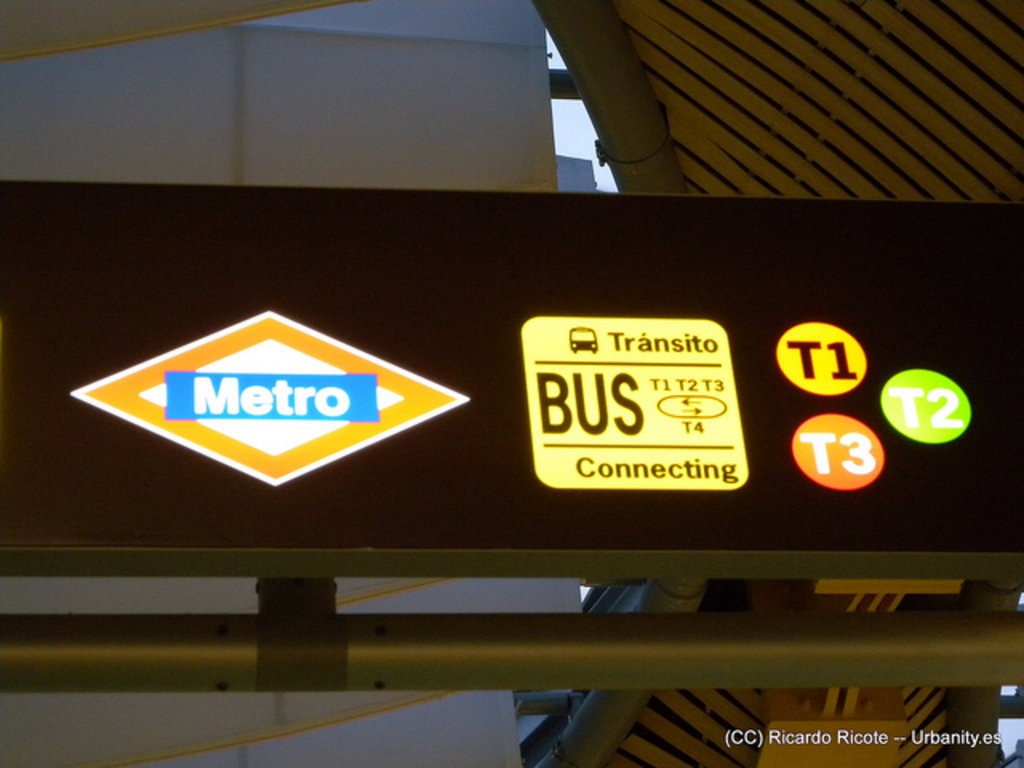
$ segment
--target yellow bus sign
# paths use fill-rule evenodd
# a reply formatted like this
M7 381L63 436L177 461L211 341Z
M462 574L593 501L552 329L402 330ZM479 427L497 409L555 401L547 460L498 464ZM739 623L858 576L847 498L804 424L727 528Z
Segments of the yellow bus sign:
M659 490L732 490L741 487L749 477L731 356L725 329L711 320L568 317L534 317L523 325L522 339L535 471L540 480L553 488Z

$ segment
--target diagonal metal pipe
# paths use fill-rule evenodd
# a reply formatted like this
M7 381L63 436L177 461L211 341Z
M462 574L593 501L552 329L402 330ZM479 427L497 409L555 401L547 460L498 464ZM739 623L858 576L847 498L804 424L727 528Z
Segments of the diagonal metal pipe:
M620 192L651 193L682 193L686 191L686 183L674 151L665 115L655 96L626 30L611 0L532 0L564 60L597 133L603 154L610 166Z
M652 696L652 689L633 690L594 690L589 693L577 713L549 753L539 764L539 768L599 768L607 763L625 738ZM641 588L636 611L652 613L696 613L705 593L708 582L701 580L656 581L651 579Z

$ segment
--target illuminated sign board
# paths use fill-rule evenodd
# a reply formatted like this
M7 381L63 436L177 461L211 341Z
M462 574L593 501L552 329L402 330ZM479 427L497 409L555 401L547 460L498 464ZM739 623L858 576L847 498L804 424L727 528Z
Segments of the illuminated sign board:
M738 402L726 330L710 320L610 318L535 317L522 326L522 340L535 470L541 480L553 488L664 490L730 490L742 486L748 474Z
M141 427L273 485L278 485L465 403L468 398L272 312L266 312L74 391L72 395Z
M645 575L690 569L699 575L850 576L858 557L869 575L1009 578L1024 575L1024 522L1015 482L1020 472L1017 283L1003 271L1019 258L1024 226L1019 205L912 204L674 197L6 183L0 208L0 453L0 572L65 573L73 561L88 573L363 575Z

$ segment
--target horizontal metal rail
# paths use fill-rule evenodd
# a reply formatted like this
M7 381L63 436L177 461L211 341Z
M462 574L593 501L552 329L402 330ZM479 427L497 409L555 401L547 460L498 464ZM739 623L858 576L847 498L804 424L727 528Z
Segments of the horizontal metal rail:
M972 686L1012 684L1024 678L1024 613L907 612L891 614L738 613L597 615L559 614L473 615L185 616L19 615L0 618L0 691L163 691L348 690L617 689L943 685Z

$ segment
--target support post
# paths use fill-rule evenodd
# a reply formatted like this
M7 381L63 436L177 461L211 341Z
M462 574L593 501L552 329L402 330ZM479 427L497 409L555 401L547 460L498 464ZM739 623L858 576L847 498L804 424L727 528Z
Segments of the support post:
M257 583L258 600L256 689L270 691L284 690L301 691L323 690L326 684L332 690L343 690L346 685L347 661L343 650L347 647L346 622L336 620L336 582L329 578L260 578Z

